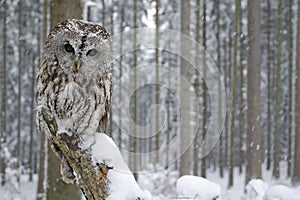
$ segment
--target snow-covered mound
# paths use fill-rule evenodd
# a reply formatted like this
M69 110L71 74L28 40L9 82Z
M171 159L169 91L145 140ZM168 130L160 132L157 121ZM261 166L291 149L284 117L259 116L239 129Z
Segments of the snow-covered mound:
M265 193L268 188L268 184L263 181L260 179L254 179L250 181L249 182L246 187L246 200L262 200Z
M263 200L300 200L300 188L291 188L284 185L276 185L267 190L265 195L263 198Z
M110 170L107 177L110 183L109 186L109 191L110 193L107 199L108 200L138 200L136 199L143 200L150 200L152 199L151 194L148 190L142 190L138 184L136 182L132 173L126 173L121 171L115 170Z
M195 176L187 175L180 177L177 181L176 188L177 186L177 192L180 198L192 198L196 200L217 200L220 195L221 191L221 187L216 183L210 181L204 178Z
M102 133L97 133L94 138L95 142L91 147L93 151L91 151L94 164L95 163L103 163L113 168L108 171L107 176L109 183L108 188L109 186L109 195L106 200L152 200L151 193L147 190L143 190L137 183L132 173L129 169L127 165L124 161L122 156L118 148L110 137Z

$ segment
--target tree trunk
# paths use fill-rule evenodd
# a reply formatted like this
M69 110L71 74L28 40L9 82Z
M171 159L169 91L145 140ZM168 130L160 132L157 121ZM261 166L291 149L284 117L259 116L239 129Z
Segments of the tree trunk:
M33 181L33 146L34 140L35 120L35 109L34 105L35 93L35 77L36 79L35 73L35 69L38 68L38 67L35 62L35 58L39 58L37 60L38 62L36 63L40 63L40 47L41 41L39 32L36 30L38 30L34 25L32 28L32 35L36 35L37 37L37 53L34 53L31 57L32 68L31 69L31 90L30 109L30 133L29 152L29 181ZM34 24L34 19L31 15L31 24ZM39 28L40 24L38 23L37 27ZM40 4L38 1L38 6L39 8Z
M48 184L47 191L47 200L52 200L56 199L63 200L76 199L80 200L81 198L81 194L79 189L76 184L67 184L62 180L60 172L60 167L61 161L54 153L51 149L49 145L48 146L48 152L47 150L48 156L48 168L52 169L48 169L47 178L47 186Z
M46 137L44 133L40 133L40 143L39 162L38 180L37 193L37 200L45 200L46 198L46 183L47 176L46 172L47 166L47 159L46 161L47 155L47 151L48 149L46 145L47 145ZM47 18L47 16L49 12L49 2L45 0L42 4L43 9L41 9L43 14L42 21L42 27L43 33L41 39L40 37L40 42L43 43L46 39L47 34L48 30L48 26L49 21Z
M136 32L137 24L137 11L138 13L137 6L137 0L133 0L133 26L134 30L133 41L133 49L136 51L133 51L133 66L132 66L134 70L133 79L133 88L136 89L137 89L137 76L138 78L137 71L137 36ZM137 119L137 94L135 91L133 98L133 128L132 126L133 132L133 136L130 136L130 138L132 145L132 152L136 153L137 151L137 140L136 135L137 135L136 131L137 131L136 127ZM132 162L132 168L131 170L135 173L133 173L136 180L138 180L137 167L137 158L135 155L130 162L131 164Z
M114 13L114 2L112 2L113 4L111 7L110 12L110 35L113 36L114 34L114 16L113 18ZM109 119L109 132L108 132L110 137L113 139L113 111L112 113L113 108L111 107L113 106L112 104L110 108ZM113 66L111 67L114 68ZM111 64L113 65L113 63Z
M4 185L6 182L6 166L7 162L6 157L4 153L4 149L6 148L6 140L7 132L6 134L7 128L7 68L6 70L7 62L7 58L6 60L7 52L7 37L6 33L7 29L6 24L6 16L7 4L6 0L4 0L3 3L3 48L3 64L1 68L0 76L1 86L0 84L2 94L1 95L1 110L0 114L1 124L0 130L1 134L1 142L0 140L1 146L0 152L1 158L1 185Z
M206 141L207 121L207 88L205 80L206 76L206 60L205 51L203 51L203 73L202 90L203 106L202 104L203 109L202 116L202 141L204 144L202 150L202 155L206 155L206 146L205 139ZM203 17L202 15L203 20L203 24L202 31L203 29L202 41L203 47L206 51L206 0L203 0ZM201 176L205 178L206 178L206 156L200 156L202 157L201 168Z
M170 148L170 145L169 145L171 137L171 129L172 131L171 122L171 114L170 110L171 104L171 90L168 90L167 93L167 100L166 104L167 108L167 124L166 141L166 159L165 157L166 161L165 169L168 169L169 167ZM169 75L168 75L167 79L168 87L169 89L171 86L171 79L170 75ZM168 57L168 62L171 63L172 63L172 60L170 54ZM170 74L171 74L171 70L169 67L169 74ZM170 45L169 43L168 45Z
M106 22L105 17L106 8L105 4L105 0L102 0L102 13L101 11L102 17L102 22L101 23L103 27L106 27L105 20Z
M159 162L159 158L160 138L160 130L159 132L160 127L160 123L159 106L158 106L160 102L159 101L160 97L159 92L160 94L159 75L159 7L160 1L158 0L156 0L156 10L155 21L156 25L155 36L155 62L156 66L155 73L156 78L155 91L155 103L157 106L155 107L156 117L155 126L155 130L156 136L155 136L156 154L155 163L157 163Z
M243 99L244 89L244 77L243 70L244 72L243 58L244 60L243 51L244 47L243 45L244 37L242 32L243 22L242 20L243 16L241 8L241 2L239 1L239 27L239 32L237 35L239 36L240 40L239 39L240 44L239 49L239 63L240 67L239 71L240 81L239 97L240 101L239 110L239 173L241 174L243 170L244 158L244 152L243 150L244 140L244 97Z
M121 12L120 31L121 32L123 32L124 14L124 5L121 3L120 2ZM118 128L118 146L120 150L122 147L122 129L120 128ZM120 55L122 55L123 49L123 34L120 34L120 39L119 44L120 42L119 51ZM122 127L122 107L119 107L118 113L119 119L119 123L118 121L119 127ZM120 76L121 78L123 74L122 67L123 56L120 56L119 60L119 64ZM119 90L119 101L123 100L122 99L122 90ZM117 87L122 88L122 78L119 79L119 86Z
M229 25L229 34L228 32L229 38L228 45L226 49L228 52L228 56L226 61L227 67L227 87L228 89L227 94L230 94L232 90L232 50L232 25ZM226 165L229 169L230 161L230 139L230 131L231 125L230 127L231 120L230 120L232 116L231 115L231 105L228 105L228 112L227 110L228 115L226 127L226 142L225 146L227 146L226 149Z
M293 102L293 41L293 24L292 20L293 14L293 0L289 0L289 17L288 22L289 20L288 27L289 37L288 41L289 45L288 50L288 60L289 66L288 70L289 84L289 91L288 116L288 143L287 168L287 176L289 177L291 176L292 162L292 142L293 122L293 106L292 108Z
M222 159L225 166L227 169L228 163L228 145L229 147L228 140L228 132L229 116L227 113L225 120L224 135L225 139L224 150L224 159ZM224 76L225 83L226 93L228 93L229 83L228 66L229 66L227 62L227 56L228 58L227 51L227 42L225 39L224 41L223 47L224 51L224 58L225 78ZM228 107L229 107L227 103L226 107L227 106L226 112L228 113L229 112Z
M198 167L199 163L199 131L197 128L196 133L193 143L194 141L193 152L194 157L193 162L193 174L198 177L199 171ZM200 43L200 0L197 0L196 3L196 14L195 12L196 18L196 26L195 39L198 44ZM195 78L194 87L195 93L197 98L200 98L200 74L198 70L198 68L196 68L195 71ZM198 123L200 120L200 116L198 112L201 112L198 110L196 110L195 118L195 122ZM198 67L200 63L199 64L199 59L196 59L195 61L196 67ZM200 49L198 48L196 48L196 55L199 55L200 53ZM195 104L199 104L199 102L200 101L196 100Z
M274 123L275 121L274 138L274 154L273 152L274 160L273 171L273 175L277 180L280 176L280 170L279 166L280 158L280 132L281 132L280 128L281 120L280 116L281 108L281 98L280 100L281 93L281 89L280 85L281 79L281 60L282 40L282 0L279 0L278 5L278 20L277 41L277 49L276 62L277 60L276 69L276 107L275 116Z
M299 185L300 183L300 133L300 85L300 57L298 56L297 56L296 61L296 91L296 97L295 106L296 104L295 113L295 123L296 121L295 139L294 148L295 146L294 153L294 172L292 180L295 185ZM297 32L296 49L297 55L299 55L300 55L300 12L298 12L297 21ZM300 0L297 1L298 7L298 11L300 7Z
M217 65L218 69L220 72L221 74L221 50L220 31L220 0L216 0L216 17L217 29L216 33L217 45ZM219 140L219 174L222 179L224 175L223 164L224 166L223 157L223 150L224 152L223 144L223 140L224 130L223 130ZM221 112L221 108L222 102L221 98L219 98L218 107L220 112ZM219 124L221 124L221 113L219 113L218 125ZM221 89L221 83L219 80L219 89ZM219 90L219 94L223 91Z
M261 31L260 22L261 18L260 13L261 8L260 5L260 0L252 0L248 2L248 43L249 47L248 56L248 71L247 75L248 85L247 93L248 107L248 116L247 139L247 155L246 178L246 183L253 178L261 178L261 158L262 154L261 145L261 136L262 132L261 125L261 102L260 85L261 63L261 44L260 37Z
M45 168L47 163L46 162L46 157L48 148L46 148L47 143L45 133L41 133L40 137L40 141L39 166L38 182L37 191L37 196L36 200L45 200L46 198L46 189L45 184L46 186L46 181L45 179L47 178L45 172L46 169Z
M68 1L62 0L51 0L50 7L50 27L54 27L55 26L59 23L67 19L75 18L78 19L82 19L82 10L81 1L79 0Z
M190 167L191 163L190 158L190 149L189 147L191 138L190 133L190 96L189 91L190 85L185 83L183 80L183 78L190 80L190 66L188 62L182 57L188 58L190 54L190 43L183 43L183 39L181 37L180 50L181 55L180 64L180 70L181 74L180 83L180 91L181 113L180 136L180 156L181 154L180 162L180 166L179 172L180 176L190 174ZM180 12L181 18L181 33L189 36L190 28L190 0L181 0L181 14Z
M17 111L18 115L17 120L17 165L17 181L19 184L20 180L21 154L21 105L22 87L22 70L23 66L22 59L22 15L22 1L19 1L18 10L19 8L18 15L18 37L20 38L18 41L18 96L17 100L18 102Z
M229 174L228 187L234 186L233 185L233 181L234 161L234 151L235 125L236 103L236 92L237 88L236 84L237 76L237 63L238 43L238 28L240 12L239 4L239 0L236 0L235 3L236 9L235 13L234 32L234 50L233 65L232 84L232 93L231 116L231 120L230 145L230 155Z
M271 64L271 20L271 5L270 0L267 0L267 74L268 90L267 94L268 98L267 107L267 164L266 169L269 170L270 170L271 166L271 132L272 118L271 114L272 100L271 101L272 95L272 86L271 79L272 75Z

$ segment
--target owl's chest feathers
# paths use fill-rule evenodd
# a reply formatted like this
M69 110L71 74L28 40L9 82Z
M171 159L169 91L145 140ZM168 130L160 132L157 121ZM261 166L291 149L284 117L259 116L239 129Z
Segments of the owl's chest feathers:
M55 84L58 80L54 79L51 83L48 83L48 87L52 87L52 98L47 98L47 106L50 111L55 114L57 118L65 120L68 122L65 128L72 132L76 134L83 134L89 131L92 127L92 131L96 131L96 129L102 116L103 109L98 109L100 104L104 104L104 97L100 87L97 85L97 81L92 79L88 81L79 83L74 80L67 82L63 82L59 85Z
M48 110L55 114L57 118L62 119L67 119L69 123L69 129L71 129L75 132L81 132L91 123L99 123L101 116L100 114L95 114L95 112L102 112L97 109L99 105L103 104L104 100L102 89L97 85L97 80L91 79L88 81L79 81L73 80L69 81L66 77L58 77L47 83L47 88L45 92L45 98Z
M83 76L66 73L56 67L42 63L38 78L37 99L39 106L46 108L55 118L65 121L67 126L63 128L76 134L83 134L91 132L95 132L99 125L99 121L103 121L102 118L105 118L109 108L108 106L111 100L111 73L103 74L96 74L89 76Z
M74 81L73 81L65 83L62 87L55 88L59 91L54 91L55 94L57 94L56 98L57 108L63 111L64 112L73 111L79 111L77 112L83 111L87 109L95 109L96 105L101 103L100 92L101 94L100 88L98 88L96 84L90 83L83 83L80 85ZM68 117L70 116L66 116L64 117Z

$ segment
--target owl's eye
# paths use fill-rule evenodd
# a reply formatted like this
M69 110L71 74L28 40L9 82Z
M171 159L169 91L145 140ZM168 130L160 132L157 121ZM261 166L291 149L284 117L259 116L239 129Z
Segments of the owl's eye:
M68 43L66 43L65 45L64 43L64 48L66 52L70 53L74 53L75 52L73 47Z
M96 49L92 49L88 51L86 55L89 56L95 56L97 54L97 50Z

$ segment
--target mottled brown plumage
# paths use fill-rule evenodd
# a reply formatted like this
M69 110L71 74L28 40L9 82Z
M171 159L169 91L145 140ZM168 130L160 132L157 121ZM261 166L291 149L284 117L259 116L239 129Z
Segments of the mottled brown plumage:
M55 119L58 126L58 134L65 133L73 137L81 138L83 140L89 136L89 134L95 133L99 125L102 132L106 132L108 114L110 109L112 92L111 87L112 78L111 73L111 64L112 54L110 37L104 28L99 25L90 23L84 21L72 19L62 22L49 33L44 50L43 60L39 69L37 81L37 93L36 95L38 107L38 123L40 130L48 132L41 115L41 109L43 109L51 116ZM67 163L63 163L64 168ZM65 175L70 177L70 174ZM67 170L60 170L64 172Z

